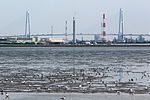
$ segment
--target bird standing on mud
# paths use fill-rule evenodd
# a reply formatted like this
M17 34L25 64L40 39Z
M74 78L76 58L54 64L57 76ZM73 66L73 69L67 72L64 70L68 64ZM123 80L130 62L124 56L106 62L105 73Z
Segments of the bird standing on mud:
M65 100L66 98L64 95L61 99L60 97L60 100Z
M4 90L2 88L1 93L2 96L4 94Z
M7 98L9 98L9 94L7 93L5 93L5 98L9 99Z
M117 95L120 95L122 93L119 91L117 91Z
M135 92L133 89L129 89L129 93L133 95Z

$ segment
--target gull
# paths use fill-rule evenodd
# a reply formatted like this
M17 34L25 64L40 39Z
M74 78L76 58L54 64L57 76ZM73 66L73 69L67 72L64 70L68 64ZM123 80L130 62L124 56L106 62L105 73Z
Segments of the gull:
M133 95L135 92L133 89L129 89L129 93Z
M122 93L119 91L117 91L117 95L120 95Z
M64 96L59 99L64 100L67 98Z
M79 85L79 88L82 88L82 85Z
M3 96L4 91L2 88L1 93Z
M148 89L147 85L144 89L144 90L148 90Z
M9 94L7 93L5 93L5 97L8 98L9 98Z

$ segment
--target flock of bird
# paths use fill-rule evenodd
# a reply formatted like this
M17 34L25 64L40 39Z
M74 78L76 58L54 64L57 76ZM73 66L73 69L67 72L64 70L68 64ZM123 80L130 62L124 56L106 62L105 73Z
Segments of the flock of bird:
M39 79L42 81L49 79L48 80L52 83L48 83L48 84L52 84L57 86L56 83L63 84L61 83L67 82L64 84L72 84L77 83L75 84L79 86L76 86L79 90L87 90L91 88L95 83L93 83L98 81L98 82L106 88L104 89L108 89L108 91L112 91L112 88L116 88L121 84L120 82L121 80L119 76L117 80L113 81L114 82L113 85L115 84L115 86L111 88L110 88L108 80L105 79L110 78L114 79L113 78L111 75L110 77L110 72L111 74L112 72L114 76L119 74L117 72L121 70L113 68L107 67L103 67L105 68L99 68L81 69L69 69L65 70L59 69L48 70L46 71L51 73L47 74L29 74L33 76L29 78L40 80ZM29 75L23 76L25 74L18 74L21 76L14 76L18 78L16 79L13 77L9 76L12 78L6 77L0 78L4 80L0 82L2 83L0 84L5 84L6 82L10 82L10 84L11 84L15 83L13 82L21 78L22 79L26 79L28 76ZM128 90L125 92L132 95L136 93L136 92L135 88L131 86L130 89L128 86ZM144 72L142 73L141 74L141 78L138 78L142 80L145 78L149 78L150 77L148 73ZM5 98L9 99L10 97L10 95L5 91L5 87L3 91L3 88L1 91L1 95L5 95ZM131 85L127 83L130 83L135 82L137 79L133 77L129 77L128 81L124 83L126 83L127 85ZM115 92L117 95L121 95L122 91L123 90L116 89ZM63 91L66 91L70 89L69 85L65 85L65 89L67 89ZM21 83L19 84L27 84L27 83L27 80L26 80L22 80ZM144 87L144 91L148 91L150 87L146 86ZM65 100L66 98L66 96L64 96L58 99L62 100ZM126 71L127 75L128 75L133 72L131 71ZM30 85L29 87L33 88L33 86L32 84L28 84L29 85ZM85 88L85 86L89 86L86 89ZM112 80L110 79L109 81L111 82ZM20 73L23 73L21 70ZM124 74L125 72L124 70L124 72L122 71ZM41 89L39 86L39 90ZM114 74L115 73L117 73L118 74ZM14 80L10 80L13 79L14 78ZM135 83L134 85L136 85ZM59 93L59 90L58 91Z

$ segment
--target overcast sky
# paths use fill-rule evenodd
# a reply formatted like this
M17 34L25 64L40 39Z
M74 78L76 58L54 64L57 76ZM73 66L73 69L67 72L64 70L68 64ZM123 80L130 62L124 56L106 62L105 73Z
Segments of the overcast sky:
M78 33L100 33L101 29L100 24L102 19L101 17L103 12L106 13L107 31L107 33L117 33L118 31L118 23L119 9L122 8L124 13L124 24L125 32L128 33L150 33L150 0L0 0L0 35L20 34L24 34L25 18L25 13L27 10L30 12L31 28L31 32L32 34L37 33L48 33L50 32L50 28L53 24L54 29L54 33L64 33L65 21L66 19L68 22L68 33L72 33L72 17L75 16L76 20L77 29L76 29Z

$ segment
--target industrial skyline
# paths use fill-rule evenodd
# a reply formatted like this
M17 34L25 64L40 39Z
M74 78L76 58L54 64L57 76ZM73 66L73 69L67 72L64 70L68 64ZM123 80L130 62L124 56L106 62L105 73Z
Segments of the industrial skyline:
M129 39L129 41L133 39L134 39L133 36L139 36L137 37L136 38L143 36L149 36L149 34L148 33L144 34L142 33L138 34L132 33L125 33L124 35L124 26L123 11L120 7L119 16L119 29L118 33L113 33L107 34L106 28L107 26L106 19L106 15L104 12L102 15L102 20L100 24L101 24L101 31L100 35L99 33L94 34L92 33L87 34L89 33L76 33L76 21L74 16L73 18L72 33L70 33L68 34L68 24L66 20L65 23L65 32L63 33L64 32L58 33L54 33L54 29L52 24L51 29L51 33L36 33L38 34L31 33L31 29L30 16L29 11L26 11L25 24L25 31L23 36L23 34L15 35L9 35L8 37L14 37L14 36L21 37L29 38L34 36L34 37L41 36L51 36L51 38L55 38L57 35L57 37L60 36L66 41L71 40L71 39L72 38L68 39L68 35L70 36L71 35L73 36L72 39L74 45L76 43L76 39L80 40L83 40L83 36L84 34L84 38L90 35L90 39L88 38L89 41L91 38L91 37L95 39L95 35L99 35L99 40L104 42L108 41L112 41L112 39L115 39L116 42L116 38L118 42L122 42L126 40L124 39ZM127 38L123 36L130 36L130 38ZM6 34L4 37L6 37L8 36ZM77 36L80 36L81 39L78 39L80 38ZM118 37L114 36L117 35L118 35ZM1 36L2 39L3 36ZM109 37L112 36L114 37ZM78 37L77 39L76 37L77 37Z
M1 22L0 29L0 35L11 35L15 33L16 35L19 34L24 33L25 15L24 11L30 11L30 18L31 24L32 30L31 28L31 33L50 33L50 28L53 24L54 29L54 33L60 33L64 32L64 28L65 26L64 21L68 20L68 31L67 29L68 34L72 32L72 17L75 16L77 25L76 28L76 32L79 33L100 33L101 14L104 13L108 16L106 21L107 25L107 30L106 28L107 33L118 33L118 12L119 8L122 8L124 12L125 25L124 26L125 33L149 33L150 29L149 28L150 24L149 20L150 16L148 12L149 7L148 5L150 1L146 0L142 1L132 0L133 1L125 0L116 0L112 1L108 0L103 1L101 0L81 0L83 1L75 0L77 1L64 0L58 1L60 0L44 0L46 1L25 0L19 1L21 0L16 0L10 1L6 0L4 1L0 1L2 5L0 8L1 17L0 22Z
M91 40L95 40L95 36L96 36L97 39L96 40L99 39L97 40L103 42L112 41L121 42L130 41L130 42L134 40L134 39L138 39L140 36L142 40L143 36L149 36L148 32L147 34L139 33L141 34L129 33L125 33L124 35L124 22L123 15L123 11L120 7L119 16L119 28L118 33L113 33L107 34L107 30L106 32L107 26L106 19L106 15L104 12L102 15L102 20L100 24L101 24L101 30L100 34L98 33L95 34L91 33L90 34L86 33L76 33L76 22L75 17L73 17L72 26L72 33L70 33L68 34L68 22L66 20L65 23L65 29L63 34L63 32L59 33L54 33L54 29L52 24L51 29L51 33L39 33L35 34L31 33L31 29L30 16L29 11L26 11L25 24L25 31L23 36L23 34L17 35L12 35L6 36L8 35L2 36L1 35L1 39L3 37L7 38L8 37L17 37L15 36L19 37L30 38L31 36L34 37L44 36L48 36L52 38L57 38L55 37L61 36L61 38L62 38L66 41L70 41L72 40L73 44L76 44L76 40L83 40L83 35L85 39L85 36L91 36L90 38L94 38L94 39ZM72 39L67 39L69 34L69 36L72 35ZM75 37L80 36L81 39ZM131 36L127 38L126 36ZM114 37L109 37L112 36ZM137 36L139 37L135 37L136 36ZM87 39L89 40L91 39L89 39ZM116 37L117 36L119 37Z

